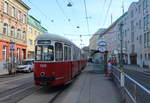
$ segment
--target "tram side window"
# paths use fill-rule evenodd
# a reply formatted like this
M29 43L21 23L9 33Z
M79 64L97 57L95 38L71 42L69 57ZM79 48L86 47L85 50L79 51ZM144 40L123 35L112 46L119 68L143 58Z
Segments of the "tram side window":
M36 53L35 60L40 61L53 61L54 59L54 51L53 46L49 46L51 45L47 46L49 45L45 46L36 46L35 55Z
M77 55L78 51L77 53L77 48L74 48L73 60L77 60Z
M35 59L39 61L40 60L42 60L42 54L41 56L42 52L42 47L40 46L36 46L36 54Z
M67 57L67 53L68 47L66 46L64 46L64 60L67 61L68 60Z
M55 46L55 60L58 61L63 61L63 47L62 43L57 43L56 41Z
M43 56L42 60L47 61L53 61L54 59L54 50L53 46L49 46L51 45L47 46L43 46L43 49L42 58Z
M71 48L66 46L64 46L64 59L65 61L70 60L71 60Z
M68 51L68 60L71 60L71 48L69 46Z

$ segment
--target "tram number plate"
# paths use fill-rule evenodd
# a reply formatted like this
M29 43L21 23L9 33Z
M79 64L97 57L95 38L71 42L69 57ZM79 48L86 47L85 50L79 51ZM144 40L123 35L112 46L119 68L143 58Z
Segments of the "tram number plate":
M40 64L41 69L42 68L46 68L48 66L45 64Z

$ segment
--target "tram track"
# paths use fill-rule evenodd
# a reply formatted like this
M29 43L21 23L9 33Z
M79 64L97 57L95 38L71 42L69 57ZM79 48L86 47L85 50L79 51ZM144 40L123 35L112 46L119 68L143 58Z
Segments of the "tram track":
M62 94L65 89L64 89L60 91L55 95L53 96L55 97L51 98L52 99L48 102L50 103L54 103L57 98Z
M145 72L140 72L133 70L126 70L125 73L127 74L135 80L141 84L145 87L150 90L150 80L149 82L150 78L150 75L143 73Z
M35 91L41 88L39 87L37 87L34 85L33 84L30 80L29 82L27 82L14 88L6 90L0 93L0 103L16 103L16 101L18 101L25 97L26 96L30 95L31 94Z

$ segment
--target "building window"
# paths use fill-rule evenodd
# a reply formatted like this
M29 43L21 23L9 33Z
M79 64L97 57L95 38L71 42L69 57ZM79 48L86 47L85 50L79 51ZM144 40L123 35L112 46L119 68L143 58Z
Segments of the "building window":
M6 36L8 33L8 24L4 23L3 28L3 32Z
M131 13L131 17L135 16L134 15L134 11L132 9Z
M149 15L148 15L144 17L144 30L146 30L150 28L149 23Z
M6 52L7 54L6 50L6 46L2 46L2 60L6 61L6 55L7 57Z
M139 38L139 43L142 44L142 35L140 35Z
M8 3L6 2L4 2L4 13L7 14L8 14Z
M141 5L139 5L138 8L139 13L141 13Z
M143 12L144 14L148 12L148 0L144 0L143 3Z
M18 20L21 21L21 11L19 11L18 14Z
M147 60L147 54L145 54L145 60Z
M134 31L134 21L131 21L131 30Z
M142 27L141 24L141 20L139 20L139 29L143 28Z
M147 34L145 32L144 37L144 47L147 47Z
M12 7L12 17L15 17L15 9L16 8Z
M19 62L20 58L20 50L21 49L17 48L17 59Z
M29 45L32 46L33 44L33 40L29 39Z
M23 30L22 36L22 40L25 40L27 38L25 36L26 32L24 31Z
M10 33L12 37L15 37L15 29L13 25L11 28L11 32Z
M131 32L131 41L134 42L134 32Z
M21 38L21 30L19 28L17 31L17 38Z
M135 45L133 43L131 46L132 53L136 52L135 51Z
M142 58L142 53L140 56L141 60Z
M150 46L150 32L148 32L147 35L147 45Z
M148 60L150 60L150 52L148 55Z
M29 27L29 33L32 33L32 28Z
M23 18L23 23L26 23L26 15L24 13Z

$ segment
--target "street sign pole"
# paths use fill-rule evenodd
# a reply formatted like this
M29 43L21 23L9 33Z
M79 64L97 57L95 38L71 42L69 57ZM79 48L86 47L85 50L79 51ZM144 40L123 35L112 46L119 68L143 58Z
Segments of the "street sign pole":
M10 70L9 69L9 74L12 74L12 70L14 69L14 54L15 46L15 42L10 42L10 47L11 59L10 64L11 62L11 68L9 68Z

